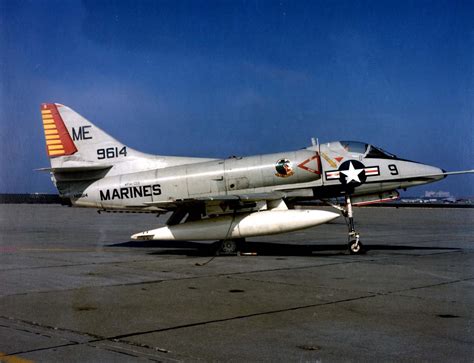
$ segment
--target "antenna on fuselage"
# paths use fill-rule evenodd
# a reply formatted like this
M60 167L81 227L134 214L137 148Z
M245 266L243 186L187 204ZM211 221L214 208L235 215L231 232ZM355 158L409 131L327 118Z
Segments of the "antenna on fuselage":
M312 145L313 147L314 145L320 154L320 148L319 139L317 138L312 137L311 140Z
M317 137L316 140L313 136L311 139L312 146L319 146L319 141Z

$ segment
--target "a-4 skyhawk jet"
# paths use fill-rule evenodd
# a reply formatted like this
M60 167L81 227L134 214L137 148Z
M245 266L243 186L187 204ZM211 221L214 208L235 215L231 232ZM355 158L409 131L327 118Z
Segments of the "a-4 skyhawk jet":
M54 103L41 105L41 109L47 152L52 166L41 170L49 171L61 197L73 206L97 208L102 211L122 211L163 213L172 212L165 226L135 234L131 238L135 240L220 240L224 251L230 252L236 249L238 243L249 237L293 231L326 223L338 217L337 213L311 209L290 209L296 202L318 199L325 201L338 197L344 198L344 203L335 206L348 218L348 243L351 254L363 252L359 234L354 228L353 205L396 199L399 195L396 190L438 181L449 174L472 173L474 170L448 173L439 168L402 159L370 144L348 141L339 141L313 145L301 150L254 156L216 159L149 155L132 149L121 143L68 107Z

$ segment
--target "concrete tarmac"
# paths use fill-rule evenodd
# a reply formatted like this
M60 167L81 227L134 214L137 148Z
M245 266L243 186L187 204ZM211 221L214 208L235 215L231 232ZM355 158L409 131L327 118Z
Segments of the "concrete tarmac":
M152 215L98 214L93 210L69 208L55 205L0 205L0 357L1 362L39 361L95 362L156 361L304 361L312 362L353 361L474 361L474 209L437 209L355 208L356 224L368 253L355 257L346 252L346 226L342 217L329 224L302 231L280 235L249 239L245 248L258 256L223 256L212 259L210 244L185 242L129 242L131 234L159 226L165 220Z

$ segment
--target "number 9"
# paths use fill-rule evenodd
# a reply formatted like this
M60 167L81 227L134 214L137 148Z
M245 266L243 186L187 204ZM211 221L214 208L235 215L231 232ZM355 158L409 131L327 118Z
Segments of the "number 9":
M388 167L391 173L391 175L398 175L399 173L396 165L392 164L389 164Z
M99 161L101 159L105 159L105 150L103 149L98 149L97 152L98 157Z

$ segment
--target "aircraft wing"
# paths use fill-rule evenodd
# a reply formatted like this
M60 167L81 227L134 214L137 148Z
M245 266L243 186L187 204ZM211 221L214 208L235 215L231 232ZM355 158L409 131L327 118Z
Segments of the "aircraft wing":
M143 203L147 206L151 206L171 210L184 206L190 206L200 204L208 204L231 203L249 203L267 200L278 200L284 198L286 193L278 192L270 192L268 193L257 193L237 195L229 195L215 196L201 197L163 201L149 202Z

